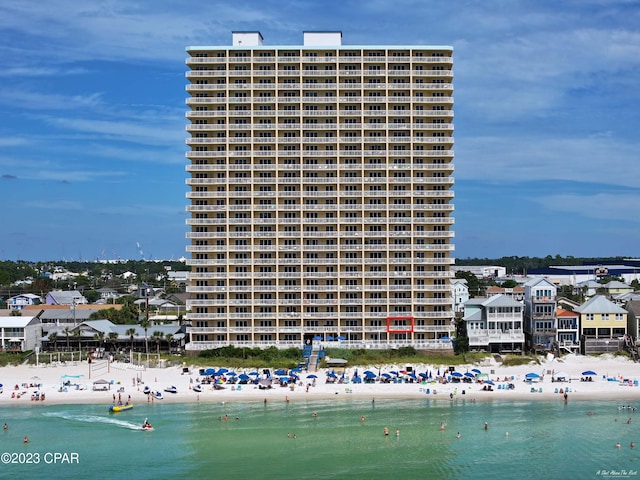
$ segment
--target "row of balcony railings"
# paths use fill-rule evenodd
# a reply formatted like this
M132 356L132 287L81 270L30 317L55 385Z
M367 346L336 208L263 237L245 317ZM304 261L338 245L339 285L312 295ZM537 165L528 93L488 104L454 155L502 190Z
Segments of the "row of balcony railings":
M297 150L293 151L287 150L281 151L277 150L233 151L186 151L185 156L189 158L212 158L245 157L252 156L264 158L267 157L336 157L336 156L349 157L359 156L366 157L379 157L382 155L389 157L405 157L409 156L418 157L454 157L454 151L450 149L442 150L351 150L311 151ZM450 140L444 143L452 143Z
M258 149L262 145L285 144L303 145L312 144L325 144L329 145L346 144L347 147L353 145L362 148L362 144L387 144L410 147L410 144L444 144L454 143L455 139L452 135L435 137L431 136L375 136L369 137L365 136L349 137L305 137L303 136L291 137L190 137L185 140L186 145L231 144L238 144L253 148L253 151L262 152ZM247 149L242 151L251 151Z
M324 170L338 171L342 170L349 171L365 170L365 176L359 177L366 181L383 181L388 175L371 177L373 170L382 174L389 172L400 170L408 171L412 170L421 171L427 170L450 171L455 169L455 165L449 162L435 163L417 163L413 162L401 163L365 163L357 162L313 163L296 162L286 163L266 163L261 161L251 162L247 161L242 163L203 163L189 164L185 167L187 171L225 171L225 170L246 172L251 170L262 171L286 170L291 171ZM187 180L202 180L197 178Z
M439 117L446 116L448 111L453 116L452 110L443 108L439 110L434 110L430 109L424 110L417 109L397 110L306 110L302 109L290 110L276 110L272 109L258 110L254 109L240 110L192 110L186 113L188 118L223 117L279 117L283 118L314 117L336 117L354 118L359 116L370 117L391 117L400 118L417 117L419 118L433 116ZM437 103L453 103L452 97L441 97ZM446 98L446 102L441 100Z
M355 83L344 84L340 83L306 84L254 83L240 84L219 84L197 83L186 85L186 90L202 90L219 92L214 95L189 97L185 99L186 104L209 103L213 100L224 98L234 98L246 101L251 98L263 98L259 95L263 92L273 98L283 98L287 101L315 98L339 99L345 102L352 102L356 99L370 100L372 102L378 102L387 97L396 98L415 96L422 91L437 91L454 89L453 84L447 83L381 83L377 84ZM306 95L306 92L317 94L321 91L325 91L324 95ZM394 94L384 95L385 91L393 91ZM196 85L203 86L196 88L190 88ZM279 91L277 95L273 95L275 90ZM327 92L332 94L327 96Z
M227 334L259 332L274 333L278 334L282 333L315 334L327 334L336 333L340 335L351 333L386 333L388 328L386 325L360 325L356 326L334 325L310 325L290 327L290 326L263 325L243 326L230 326L210 326L205 327L195 326L187 327L187 333L197 334L208 333L220 333ZM449 326L441 325L414 325L414 332L418 333L423 332L449 332Z
M385 350L411 346L419 350L441 350L446 351L452 349L452 342L448 340L437 340L398 340L394 341L364 340L356 340L331 342L331 348L360 349ZM191 341L185 345L185 349L194 351L214 349L220 348L232 345L239 348L243 347L252 348L267 348L273 346L280 349L297 348L301 348L303 342L299 339L297 340L280 340L266 341L262 340L250 341L229 340L227 341Z
M239 78L254 77L267 77L271 78L300 77L304 78L313 77L325 77L334 78L339 77L348 78L357 76L367 79L373 78L378 79L385 77L419 78L424 79L439 77L445 77L449 78L454 76L453 70L449 69L440 70L415 68L420 65L412 65L413 68L396 69L390 68L371 69L367 68L313 69L288 68L296 65L288 65L278 64L278 69L273 68L265 69L251 69L249 65L228 69L209 69L205 70L191 69L185 73L186 78L219 77Z
M429 64L438 63L452 63L453 57L449 55L433 55L430 51L420 55L405 55L399 56L391 54L392 55L326 55L327 51L322 49L320 56L300 55L285 55L279 54L265 55L263 51L256 51L259 55L253 55L237 56L224 54L219 57L217 51L205 56L199 53L190 56L185 59L187 64L200 64L205 63L218 64L233 63L231 64L262 63L335 63L336 61L346 63L365 62L398 64L415 63L425 63ZM339 50L334 51L336 54Z
M331 130L335 131L342 130L348 131L352 130L359 131L360 129L369 130L390 130L402 132L413 129L417 129L426 131L435 130L454 130L454 125L451 123L383 123L344 123L336 124L300 123L236 123L214 124L187 124L186 130L199 130L204 126L209 127L210 130L261 130ZM324 137L328 139L334 140L338 137ZM251 139L264 137L257 137L242 137ZM297 139L313 138L301 136Z

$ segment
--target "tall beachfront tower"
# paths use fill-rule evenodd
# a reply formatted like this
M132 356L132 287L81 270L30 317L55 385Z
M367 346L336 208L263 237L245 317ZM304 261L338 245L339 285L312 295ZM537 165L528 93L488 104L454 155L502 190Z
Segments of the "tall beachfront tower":
M423 350L451 349L449 338L454 329L450 281L453 245L453 48L446 46L343 46L341 32L305 32L303 46L266 45L260 32L233 32L232 45L187 47L187 125L188 248L190 266L188 352L230 345L256 347L296 347L318 340L351 348L395 348L408 345Z

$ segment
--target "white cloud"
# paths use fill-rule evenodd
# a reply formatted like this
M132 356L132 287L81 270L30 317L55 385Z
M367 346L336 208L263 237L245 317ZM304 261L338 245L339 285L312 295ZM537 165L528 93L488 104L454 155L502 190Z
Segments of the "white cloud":
M478 137L466 138L456 146L456 177L500 182L509 181L531 181L560 180L637 187L638 169L637 164L640 145L614 138L607 132L589 137L559 138L547 136L526 136L506 135L502 137Z
M588 195L561 194L532 199L534 201L544 205L547 209L599 220L625 221L626 222L636 223L640 222L640 218L635 214L635 206L640 203L640 194L604 194Z

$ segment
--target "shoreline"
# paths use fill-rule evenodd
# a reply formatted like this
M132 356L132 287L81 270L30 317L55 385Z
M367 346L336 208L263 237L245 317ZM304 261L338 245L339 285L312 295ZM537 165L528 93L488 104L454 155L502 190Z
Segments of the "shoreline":
M369 383L325 383L325 375L330 369L319 369L315 387L311 385L304 372L300 376L301 385L282 387L276 384L270 389L260 389L255 384L237 385L226 384L222 390L214 390L211 385L202 384L202 393L194 392L191 388L199 382L199 365L162 368L136 369L117 364L99 375L94 373L89 379L89 366L86 362L74 365L44 366L13 366L0 368L0 381L3 385L3 392L0 396L0 406L34 406L76 404L104 405L105 410L120 398L124 404L130 398L133 405L161 403L179 403L280 402L322 402L351 399L361 401L427 400L440 402L549 401L564 402L564 391L568 396L568 401L618 401L623 404L640 401L640 389L635 381L640 370L639 366L628 359L608 356L594 357L569 355L560 359L549 358L541 364L507 367L489 362L485 364L457 366L459 372L476 368L481 369L495 384L492 391L483 391L480 383L437 383L433 382ZM153 391L162 391L164 399L151 401L143 391L146 385ZM553 372L566 372L573 381L552 382ZM582 382L579 377L585 369L597 372L592 381ZM524 381L528 372L535 372L541 376L540 381L531 383ZM443 366L417 365L414 371L439 370ZM366 368L347 367L345 372L348 379L357 371L364 372ZM400 365L387 365L380 369L384 372L402 370ZM102 379L104 391L93 391L93 383ZM177 393L165 393L163 389L175 385ZM45 394L45 401L31 399L37 394ZM500 385L513 383L514 389L502 389ZM631 380L624 385L609 378ZM61 391L62 382L68 382L67 391Z

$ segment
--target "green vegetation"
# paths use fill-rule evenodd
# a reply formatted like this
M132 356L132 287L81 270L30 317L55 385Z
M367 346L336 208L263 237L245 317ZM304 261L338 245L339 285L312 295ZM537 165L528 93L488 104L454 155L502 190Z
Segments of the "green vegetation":
M506 355L502 361L502 366L507 367L512 366L516 366L527 365L531 363L540 364L540 361L538 357L527 356L515 355Z
M327 349L327 356L331 358L339 358L347 360L349 367L391 364L403 365L424 364L450 366L480 362L491 355L484 353L468 353L461 355L426 355L417 351L412 347L404 347L397 349L384 350L346 349ZM274 347L264 349L239 348L231 346L217 349L202 351L197 358L210 360L219 366L225 365L237 368L252 368L265 366L271 368L292 368L303 360L299 349L278 350ZM319 366L323 367L327 365L323 360Z
M32 353L30 352L21 352L19 353L0 353L0 367L9 366L13 366L22 364L25 359Z

